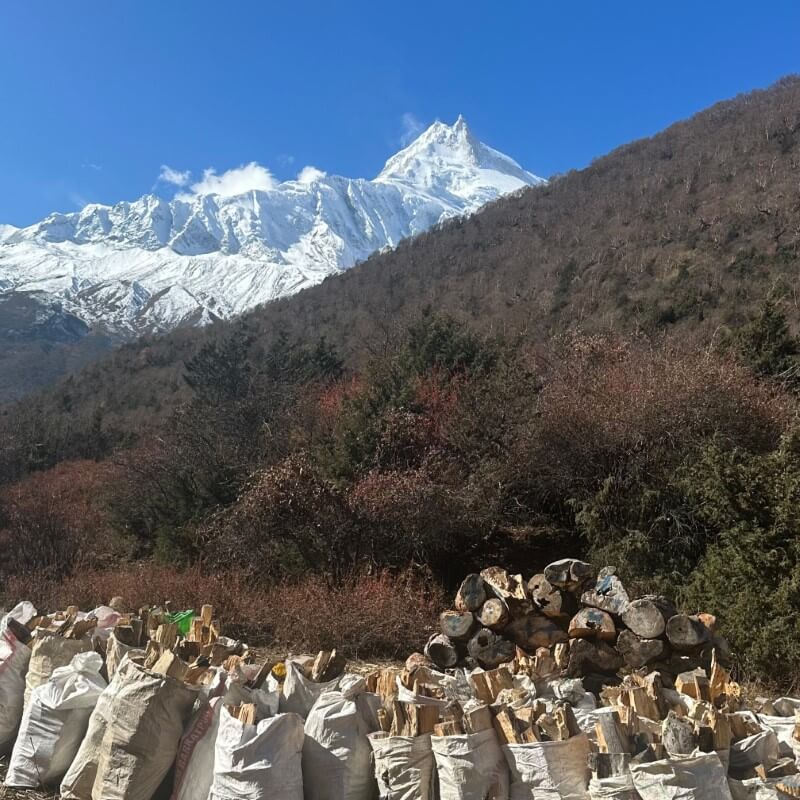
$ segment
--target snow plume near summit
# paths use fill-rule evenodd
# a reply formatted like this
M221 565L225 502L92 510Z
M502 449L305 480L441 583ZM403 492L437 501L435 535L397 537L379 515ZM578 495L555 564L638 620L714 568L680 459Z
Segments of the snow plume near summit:
M163 164L158 183L179 189L172 201L152 194L111 206L91 204L74 213L56 213L22 230L0 224L0 299L19 291L56 303L88 325L130 337L237 315L255 306L307 288L385 248L424 231L446 219L470 213L504 194L545 182L506 156L476 139L461 116L452 126L436 121L388 161L375 180L329 175L314 166L305 166L294 179L280 184L267 168L253 161L223 172L210 168L194 181L190 173ZM409 115L405 129L417 131L418 122Z
M256 162L251 163L217 174L215 169L209 168L204 171L202 179L190 186L190 193L180 194L179 199L186 199L194 195L217 195L223 197L234 197L252 191L270 191L278 186L278 182L269 170Z

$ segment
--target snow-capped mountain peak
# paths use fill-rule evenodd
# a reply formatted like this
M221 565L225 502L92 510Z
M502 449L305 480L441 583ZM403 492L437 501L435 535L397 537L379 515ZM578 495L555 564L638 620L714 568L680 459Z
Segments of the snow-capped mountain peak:
M375 180L342 178L311 170L300 179L240 194L181 194L170 200L151 194L110 206L91 204L75 213L55 213L24 229L0 225L0 302L12 292L32 293L60 306L92 327L98 325L128 336L232 315L320 282L323 278L450 217L467 214L506 193L543 182L508 157L477 140L461 116L452 126L437 121L388 161Z

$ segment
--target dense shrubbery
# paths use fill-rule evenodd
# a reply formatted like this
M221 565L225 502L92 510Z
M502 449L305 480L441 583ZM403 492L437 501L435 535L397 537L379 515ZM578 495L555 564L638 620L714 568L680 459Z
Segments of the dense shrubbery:
M250 645L269 646L284 654L335 648L352 658L403 658L422 647L436 623L437 615L445 601L443 591L424 572L409 570L345 576L336 586L313 574L297 580L274 583L246 579L235 569L210 575L195 568L180 570L148 562L107 570L82 569L60 582L34 573L0 582L0 606L16 602L19 597L29 598L41 609L64 608L73 603L89 610L119 594L131 608L171 601L174 608L196 608L211 602L226 634L244 638Z
M3 536L15 557L0 571L20 573L41 562L48 576L69 576L71 591L80 592L82 570L131 554L173 564L200 564L197 599L224 572L251 586L265 581L298 598L320 585L336 596L355 574L396 574L411 564L423 565L440 585L451 587L465 572L498 562L530 574L551 559L569 554L616 565L633 590L664 590L692 608L717 611L749 674L784 678L800 666L795 617L800 609L796 503L800 476L794 421L798 405L784 374L796 348L774 304L740 335L743 364L728 353L684 349L664 341L573 335L536 349L523 338L511 342L480 336L447 318L424 314L397 349L377 357L358 375L346 374L331 348L292 346L283 338L256 363L246 356L252 345L239 338L205 347L186 366L191 399L172 416L160 432L121 454L114 465L73 462L7 489L1 497ZM771 666L776 653L785 667L781 677Z

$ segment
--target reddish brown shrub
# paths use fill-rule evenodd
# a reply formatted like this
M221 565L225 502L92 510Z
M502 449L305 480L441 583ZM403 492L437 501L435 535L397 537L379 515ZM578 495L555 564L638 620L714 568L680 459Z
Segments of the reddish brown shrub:
M22 599L31 599L40 610L62 609L73 603L88 610L120 594L129 608L171 601L174 608L199 608L204 603L212 603L225 633L246 639L251 645L267 645L289 652L313 651L335 647L353 658L393 658L423 647L445 602L442 590L428 577L412 571L393 573L386 571L371 575L355 575L333 588L321 578L310 574L299 581L268 584L245 580L238 572L207 574L195 567L181 571L142 562L113 570L82 570L60 582L45 578L38 573L9 579L0 592L0 602L8 606Z
M126 552L125 543L113 532L106 500L107 491L119 478L119 469L109 462L72 461L63 463L44 472L35 473L23 480L0 490L0 546L4 555L0 565L0 575L11 572L24 573L35 568L57 575L67 572L78 559L85 566L107 565Z

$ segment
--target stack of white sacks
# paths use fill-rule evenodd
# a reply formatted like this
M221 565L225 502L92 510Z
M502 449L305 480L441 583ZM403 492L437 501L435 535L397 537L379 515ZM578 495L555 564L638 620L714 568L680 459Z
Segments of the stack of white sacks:
M0 750L11 751L6 785L17 787L60 786L62 799L75 800L142 800L171 795L172 800L537 800L666 800L764 800L782 797L767 780L731 781L717 753L698 753L637 765L621 778L592 781L588 766L597 716L594 696L584 691L580 680L557 680L541 685L522 675L515 677L518 687L549 703L570 702L583 733L565 740L501 746L494 729L459 735L392 736L380 729L377 714L383 699L367 691L364 679L348 673L326 684L308 681L298 663L289 661L282 686L271 676L260 690L248 688L251 667L238 665L232 674L217 668L212 681L195 687L145 669L125 654L106 685L102 659L92 648L81 648L64 664L39 664L27 704L24 697L32 650L8 629L9 616L24 624L37 613L29 604L21 604L0 621ZM773 704L782 716L756 716L762 732L730 753L730 758L765 763L793 750L794 713L799 701L784 699ZM469 676L461 669L440 678L447 699L464 702L471 696ZM242 703L255 704L258 722L251 725L238 720L227 709ZM400 702L439 703L443 701L402 690Z

